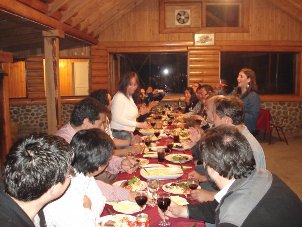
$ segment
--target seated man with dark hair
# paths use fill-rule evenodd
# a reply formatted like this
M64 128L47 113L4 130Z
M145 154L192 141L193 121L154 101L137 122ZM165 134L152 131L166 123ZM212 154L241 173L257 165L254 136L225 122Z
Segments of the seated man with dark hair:
M63 194L70 183L70 165L73 154L69 144L65 142L62 138L56 136L46 135L33 135L19 141L14 144L6 158L3 177L4 191L0 189L0 226L29 226L34 227L34 218L42 207L51 201L59 197Z
M215 196L215 200L194 205L180 206L173 204L168 208L167 215L171 217L180 217L197 219L212 223L215 222L216 226L288 226L295 227L302 226L302 205L300 200L296 194L284 183L275 175L264 169L259 169L255 168L255 159L250 144L242 133L234 126L221 125L208 130L201 144L203 163L210 179L214 181L220 190Z
M91 97L87 97L76 104L71 115L69 122L57 131L56 135L57 135L63 138L69 143L70 143L74 135L79 131L85 129L98 128L104 131L106 127L107 122L106 115L109 111L107 107L103 105L96 99ZM108 167L104 173L98 176L98 179L101 179L106 182L112 182L120 171L125 171L129 173L132 173L138 168L136 160L130 157L125 158L113 155L109 162Z
M74 167L75 175L72 179L70 186L64 195L55 201L47 205L43 210L47 226L88 226L96 226L99 222L100 214L102 213L106 200L94 177L102 172L106 169L112 154L113 142L107 134L99 129L93 128L95 129L79 130L74 136L71 143L74 153L74 159L72 166Z

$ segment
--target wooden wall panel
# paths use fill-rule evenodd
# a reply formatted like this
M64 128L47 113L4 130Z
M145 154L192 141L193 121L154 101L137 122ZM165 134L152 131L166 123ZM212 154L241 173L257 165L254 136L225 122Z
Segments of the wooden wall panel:
M217 49L209 49L200 48L192 47L194 48L189 48L188 53L188 64L189 80L189 84L191 84L195 82L200 82L203 84L209 84L213 86L213 87L218 84L219 80L220 68L219 69L220 61L220 51Z
M35 57L31 57L27 58L25 66L26 68L27 76L26 74L27 82L27 97L30 98L44 98L45 96L44 81L44 75L43 58L42 56L39 56Z
M8 79L9 83L9 97L12 98L25 98L26 96L26 83L25 66L25 62L19 61L21 62L9 63L9 75Z
M60 95L63 96L72 96L73 94L73 79L72 74L73 76L73 70L72 66L73 60L69 59L60 59L59 68L60 87Z
M103 46L95 46L91 48L91 53L90 66L91 64L90 71L90 78L89 82L90 86L90 92L100 89L108 89L109 91L109 70L108 65L109 57L107 48Z
M250 13L250 20L249 33L216 33L216 40L293 40L297 41L302 39L302 26L300 22L294 19L276 7L269 0L251 0ZM192 33L184 33L162 34L159 33L159 1L153 0L151 1L145 1L129 13L125 15L101 33L99 40L102 41L165 41L193 41L193 37Z

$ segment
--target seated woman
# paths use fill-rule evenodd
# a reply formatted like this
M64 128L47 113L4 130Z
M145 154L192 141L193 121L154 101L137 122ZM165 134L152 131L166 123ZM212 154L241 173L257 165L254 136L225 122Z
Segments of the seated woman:
M255 133L256 129L256 121L259 113L260 107L260 99L258 94L257 93L256 73L251 69L248 68L244 68L240 70L240 71L237 78L238 85L235 89L235 90L234 94L240 98L244 103L244 123L247 127L251 133Z
M104 132L99 129L95 128L94 129L82 130L78 131L74 136L71 142L71 145L74 151L74 159L72 165L76 174L72 179L69 187L63 196L46 206L43 210L47 227L48 226L87 226L87 227L91 226L95 227L99 220L100 214L103 210L106 201L113 201L129 199L133 201L135 196L134 193L122 188L114 187L103 182L98 182L93 178L105 170L112 155L113 143L109 136Z
M192 87L187 87L184 92L185 100L185 106L184 113L187 113L193 110L193 109L198 102L198 100L194 91Z

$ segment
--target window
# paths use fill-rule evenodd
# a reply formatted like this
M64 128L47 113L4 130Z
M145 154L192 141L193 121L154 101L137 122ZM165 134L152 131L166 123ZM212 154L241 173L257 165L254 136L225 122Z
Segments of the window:
M206 6L206 27L239 27L240 25L240 5L238 4L219 4L207 3Z
M124 53L116 54L116 56L120 58L120 75L122 75L128 71L133 71L137 72L139 77L141 86L145 88L150 85L154 88L162 89L169 93L183 93L185 88L188 84L187 67L187 53Z
M228 84L234 87L237 86L237 76L241 68L247 67L252 69L256 72L256 76L258 88L260 94L295 94L296 92L295 88L296 72L296 53L290 52L221 52L221 79L226 80Z

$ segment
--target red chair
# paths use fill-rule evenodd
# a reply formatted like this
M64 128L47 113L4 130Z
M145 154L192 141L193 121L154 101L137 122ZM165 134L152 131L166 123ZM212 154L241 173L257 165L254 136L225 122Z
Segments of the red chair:
M269 144L271 144L271 140L273 128L274 129L276 130L280 141L285 141L288 146L288 141L285 134L284 129L285 126L284 121L287 119L285 118L279 119L281 120L281 124L274 122L273 121L269 110L267 109L260 108L259 114L256 123L256 132L263 131L264 133L263 139L265 140L266 134L266 132L269 132ZM281 138L280 133L281 132L282 133L284 140Z
M259 114L256 123L256 131L259 132L261 131L264 132L263 139L264 141L266 137L266 133L269 132L269 143L271 143L272 130L271 123L271 116L270 111L266 109L260 108Z

